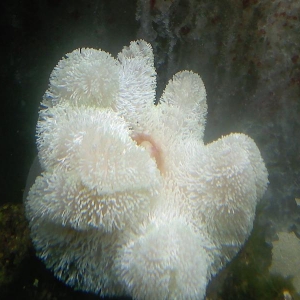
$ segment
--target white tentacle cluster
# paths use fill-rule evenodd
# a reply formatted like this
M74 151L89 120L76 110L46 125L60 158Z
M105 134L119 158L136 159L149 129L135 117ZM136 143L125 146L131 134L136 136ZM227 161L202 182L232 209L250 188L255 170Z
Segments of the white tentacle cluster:
M51 74L49 87L44 96L37 126L37 142L39 159L43 172L36 179L29 192L26 203L26 213L30 223L32 238L38 254L55 275L71 286L103 295L130 295L137 299L204 299L208 280L228 261L236 254L251 232L257 203L266 189L268 181L266 168L257 147L251 138L243 134L231 134L205 146L203 139L207 109L205 88L200 76L190 71L179 72L170 80L158 104L154 106L156 83L156 76L152 47L142 39L131 43L120 52L117 59L102 50L88 49L75 50L60 61Z

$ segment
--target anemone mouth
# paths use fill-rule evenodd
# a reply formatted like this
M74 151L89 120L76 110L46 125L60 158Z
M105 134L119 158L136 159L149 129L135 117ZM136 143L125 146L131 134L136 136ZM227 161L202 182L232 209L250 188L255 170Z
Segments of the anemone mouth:
M146 150L155 161L159 170L161 174L163 174L165 170L164 165L163 153L161 148L158 144L152 137L151 135L143 133L136 133L132 135L132 139L137 143L137 145L142 147L146 149Z

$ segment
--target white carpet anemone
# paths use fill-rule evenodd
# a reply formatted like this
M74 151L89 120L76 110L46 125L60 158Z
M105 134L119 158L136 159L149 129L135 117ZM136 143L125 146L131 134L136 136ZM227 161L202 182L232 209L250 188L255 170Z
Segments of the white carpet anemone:
M205 87L199 75L189 71L179 72L170 80L158 104L154 106L155 98L156 76L152 47L143 40L132 42L120 52L117 59L101 50L79 49L68 54L60 61L51 74L49 88L45 93L37 127L38 154L42 172L30 189L26 202L26 213L30 223L32 238L38 254L59 278L75 288L96 293L100 295L128 295L136 299L203 299L211 276L217 273L237 252L248 237L252 229L256 205L266 189L268 182L268 174L258 149L253 140L244 134L231 134L207 145L203 144L203 139L207 109Z

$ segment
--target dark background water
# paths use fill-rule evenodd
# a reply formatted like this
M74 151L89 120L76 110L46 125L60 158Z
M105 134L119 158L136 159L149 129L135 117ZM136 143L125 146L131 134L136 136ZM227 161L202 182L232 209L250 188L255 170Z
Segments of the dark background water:
M175 72L184 69L193 70L201 75L207 89L208 114L205 141L211 141L230 132L242 132L251 136L256 142L261 151L269 172L270 185L263 200L264 212L260 217L270 240L274 237L275 232L281 230L292 230L300 237L300 212L294 198L300 198L300 6L299 1L267 0L263 1L245 0L241 1L229 0L182 1L79 0L73 1L59 0L1 1L0 7L1 41L1 121L0 134L1 140L0 203L21 203L26 181L27 173L36 154L35 139L35 127L38 109L43 93L47 89L50 72L63 55L77 48L84 47L100 48L115 55L132 40L143 38L153 45L158 75L158 97L167 82Z

